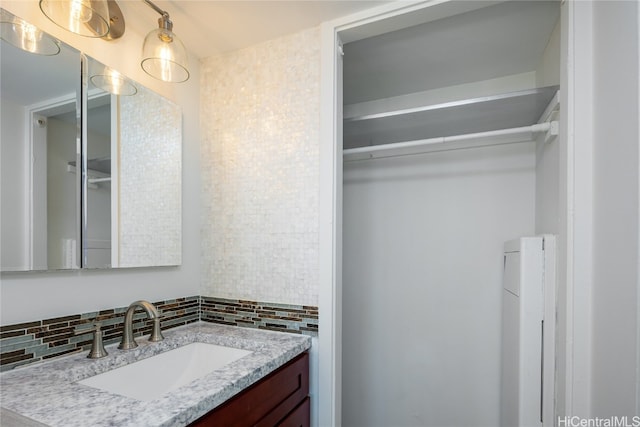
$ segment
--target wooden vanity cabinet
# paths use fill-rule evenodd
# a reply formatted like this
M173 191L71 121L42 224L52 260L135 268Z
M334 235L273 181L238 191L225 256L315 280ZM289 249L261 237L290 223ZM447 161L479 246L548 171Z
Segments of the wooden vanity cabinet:
M308 353L304 353L297 357L202 417L189 425L193 427L246 427L250 426L263 427L308 427L310 423L310 401L308 396L309 384L309 358Z

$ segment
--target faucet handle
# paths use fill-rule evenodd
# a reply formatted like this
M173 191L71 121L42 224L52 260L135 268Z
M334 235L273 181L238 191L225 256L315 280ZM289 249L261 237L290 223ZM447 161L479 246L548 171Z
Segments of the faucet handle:
M77 328L73 335L82 335L90 332L94 333L93 337L92 346L87 358L96 359L104 357L108 355L103 343L103 333L101 329L102 325L100 322L95 322L91 328L79 330Z
M149 342L157 342L161 341L165 338L164 337L161 331L161 327L160 322L161 319L159 315L158 317L154 318L153 321L153 326L152 331L148 339Z

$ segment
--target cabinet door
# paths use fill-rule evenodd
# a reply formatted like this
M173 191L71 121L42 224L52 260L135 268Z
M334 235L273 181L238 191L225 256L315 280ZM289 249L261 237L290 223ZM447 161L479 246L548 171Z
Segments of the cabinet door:
M204 416L190 425L190 427L245 427L249 426L260 427L274 427L296 410L300 403L308 396L309 382L309 357L307 352L299 356L263 379Z
M287 417L277 424L277 427L310 427L310 398L306 397L304 401L293 410Z

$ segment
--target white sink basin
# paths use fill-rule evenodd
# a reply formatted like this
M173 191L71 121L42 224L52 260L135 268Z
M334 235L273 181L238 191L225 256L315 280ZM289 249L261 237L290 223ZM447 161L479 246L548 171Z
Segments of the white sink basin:
M78 382L81 384L105 390L117 394L143 401L150 401L206 375L251 353L250 351L226 347L205 343L193 343L86 379Z

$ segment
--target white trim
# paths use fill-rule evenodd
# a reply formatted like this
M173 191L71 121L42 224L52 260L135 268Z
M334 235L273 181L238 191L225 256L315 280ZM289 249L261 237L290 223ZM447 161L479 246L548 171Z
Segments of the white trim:
M556 383L555 379L556 367L556 348L557 302L556 298L557 280L556 266L557 258L556 235L544 235L544 300L543 304L544 310L543 317L544 321L542 389L543 401L542 413L543 419L543 426L551 427L555 425L556 413Z
M25 153L25 166L24 170L25 178L25 189L27 196L24 201L24 211L28 216L25 226L25 235L28 239L24 254L26 262L26 270L32 270L34 265L33 254L33 212L32 208L33 190L33 178L32 174L33 164L33 143L31 114L26 107L23 110L23 135L27 137L28 144L24 147Z
M88 232L87 234L88 194L89 189L87 172L88 170L88 107L89 97L96 98L100 98L98 93L89 90L88 67L88 59L86 55L81 53L81 62L80 101L79 105L81 124L76 146L77 158L77 164L82 164L81 169L82 173L77 175L79 177L78 190L76 194L76 210L79 214L76 227L79 232L79 245L76 258L77 265L82 268L88 265L87 254L84 248L88 247L87 242Z
M28 158L25 170L28 186L28 197L26 211L29 215L28 234L29 238L28 245L28 270L49 270L46 258L47 250L46 186L44 190L45 199L44 206L34 207L34 198L39 197L35 177L34 162L38 158L45 160L44 178L46 182L46 133L43 140L39 139L42 135L34 130L36 115L43 119L76 110L77 96L74 92L63 95L32 104L25 107L25 129L28 136ZM38 247L44 245L45 258L38 254ZM43 223L43 227L38 227L36 223ZM37 219L44 214L44 218Z
M573 2L563 2L561 6L561 63L560 102L563 107L560 112L560 120L563 125L560 130L559 171L560 184L559 199L559 234L557 243L558 267L556 296L558 304L558 310L556 362L556 407L557 417L572 414L572 392L573 370L572 355L573 351L572 332L572 322L573 302L571 296L573 292L573 265L572 261L573 237L573 149L574 142L573 129L574 102L570 95L576 90L572 87L574 80L568 77L574 73L574 60L573 55L574 47Z
M592 259L593 245L593 130L590 125L593 121L593 107L592 2L567 1L561 5L562 45L560 102L563 106L560 112L560 227L558 241L558 336L562 341L558 342L556 411L558 416L577 416L588 418L591 414L591 304L593 281Z
M23 116L23 142L27 138L27 144L24 144L22 158L24 162L23 175L24 180L23 189L26 195L23 201L23 212L28 216L27 220L23 222L23 231L22 235L27 237L27 243L23 249L20 270L24 269L29 270L33 269L33 255L32 251L33 243L33 221L31 205L32 205L32 190L33 186L32 181L33 156L32 151L32 124L30 114L25 106L21 112Z
M320 118L319 177L319 310L322 314L319 318L319 342L318 409L319 425L332 425L335 416L334 407L334 352L335 342L334 335L333 272L333 207L335 202L333 192L334 183L333 170L333 133L335 125L329 112L333 110L334 92L329 86L333 80L332 36L335 34L330 26L323 24L321 28L321 63Z
M640 415L640 174L639 172L638 181L639 194L638 215L638 234L637 238L638 250L638 258L637 262L638 270L636 274L637 286L636 294L637 300L637 310L636 319L637 323L636 352L636 392L635 413ZM637 103L637 107L640 111L640 6L636 2L637 13L636 22L638 33L637 45L638 49L637 53L638 57L637 72L638 72ZM640 121L638 121L637 137L640 139ZM638 156L638 171L640 171L640 150Z
M335 267L336 259L336 215L339 203L336 199L336 187L342 183L336 181L337 166L336 161L342 156L338 156L335 144L337 133L335 115L337 93L336 76L337 35L334 26L329 23L321 25L321 79L320 120L319 223L319 312L322 313L319 318L318 426L339 426L341 420L340 397L341 381L340 358L341 353L340 332L341 322L336 307L338 287L336 281Z
M48 221L47 194L47 117L27 108L25 114L25 125L29 143L27 148L28 152L25 170L28 186L28 196L25 202L29 218L28 225L28 270L48 270L47 258L48 248L47 219Z
M115 95L111 95L110 107L111 111L111 128L110 132L111 166L111 222L110 226L111 230L111 268L115 268L119 267L120 229L120 217L119 213L120 209L119 205L120 197L120 173L119 169L120 161L120 126L121 122L120 113L120 96Z
M560 178L565 187L560 190L560 213L561 217L559 254L558 297L558 302L564 302L563 306L558 306L559 324L559 329L564 330L564 343L559 342L559 347L563 347L563 359L558 363L556 380L558 384L559 391L557 405L558 416L573 414L572 395L573 371L572 353L573 355L572 324L573 302L571 296L573 292L573 181L573 148L574 144L573 127L574 103L570 95L576 90L573 86L574 81L567 76L574 74L574 43L573 2L563 2L561 8L561 30L567 51L561 62L565 64L565 69L561 76L561 102L564 106L560 113L561 119L565 124L561 130L561 139L564 143L560 156Z
M61 96L42 101L30 105L26 108L29 112L42 114L48 117L72 111L69 107L70 104L73 104L75 109L77 99L77 95L73 92Z
M593 121L593 2L567 2L571 5L572 19L571 37L573 38L569 55L572 59L573 66L568 71L568 102L572 104L568 111L569 133L567 142L570 155L568 159L569 177L568 197L571 203L568 210L569 218L569 231L567 238L569 245L567 268L568 273L567 292L567 312L568 318L567 343L571 344L570 363L570 395L571 399L568 403L569 414L587 418L591 415L592 302L593 272L592 266L593 252L593 129L591 125Z

